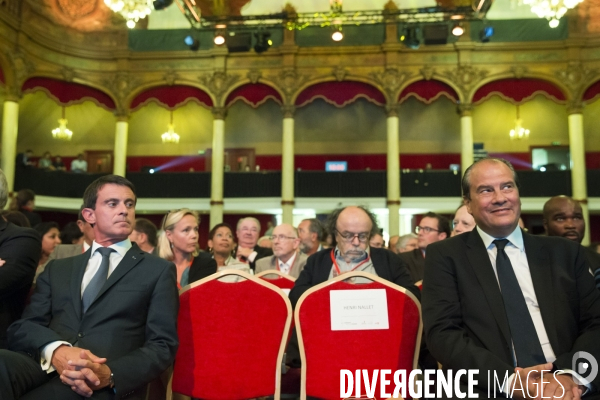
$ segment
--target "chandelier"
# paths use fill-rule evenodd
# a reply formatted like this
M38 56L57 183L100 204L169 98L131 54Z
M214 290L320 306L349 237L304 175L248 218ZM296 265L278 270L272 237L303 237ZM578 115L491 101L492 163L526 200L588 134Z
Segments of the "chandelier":
M559 20L568 10L573 8L584 0L523 0L523 3L530 6L532 12L536 14L540 18L545 18L549 20L549 25L551 28L555 28L559 26Z
M104 0L105 4L113 11L122 15L126 20L127 28L133 29L139 20L144 18L151 13L152 1L150 0Z
M72 137L73 132L66 127L68 121L65 117L65 108L63 105L62 110L62 117L58 121L60 126L52 130L53 139L59 140L70 141Z
M531 130L523 128L522 123L522 119L520 118L520 114L519 105L517 105L517 117L515 121L515 128L510 130L509 135L511 140L515 140L528 139Z
M162 141L162 143L171 143L175 144L179 143L180 137L177 133L174 132L173 115L173 111L171 111L170 114L170 123L168 124L168 128L167 132L166 132L161 135Z

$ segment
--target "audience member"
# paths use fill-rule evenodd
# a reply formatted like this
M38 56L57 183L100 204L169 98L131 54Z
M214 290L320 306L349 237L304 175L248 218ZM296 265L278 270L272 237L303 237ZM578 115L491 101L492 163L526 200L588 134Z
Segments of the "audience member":
M61 156L55 156L55 161L54 159L53 165L54 169L58 171L66 171L66 167L63 161Z
M556 196L551 198L544 204L543 211L543 223L545 231L548 236L557 236L565 238L580 244L584 238L586 226L581 205L578 201L566 196ZM600 270L600 254L584 246L584 250L590 267L590 272L594 275L595 271Z
M418 249L408 252L404 252L399 255L403 261L407 264L409 270L412 278L415 282L423 279L423 272L425 263L426 251L427 247L432 243L443 240L450 237L450 228L448 220L444 217L438 214L429 211L421 220L419 225L415 228L418 236Z
M41 252L41 241L38 234L32 229L17 226L0 217L0 349L7 349L7 330L9 325L20 317L25 307L26 299L30 290ZM0 169L0 209L5 208L8 198L8 185L4 174ZM3 398L4 389L0 386L0 398Z
M453 221L453 229L451 235L452 237L456 235L461 233L470 231L475 228L475 222L472 216L468 211L466 205L462 204L456 211Z
M35 194L32 190L28 189L22 189L17 192L16 196L12 201L10 209L13 211L19 211L24 214L29 221L30 226L34 227L38 224L42 222L40 215L34 212L35 204Z
M158 256L157 247L158 240L157 237L157 227L149 220L145 218L136 218L132 232L129 237L130 241L135 242L142 251Z
M91 247L95 237L93 227L85 219L82 214L83 206L82 206L78 214L78 219L76 222L78 228L82 234L82 239L78 244L72 244L66 243L57 245L54 250L50 255L48 261L55 259L62 259L79 255L86 252ZM42 271L38 268L38 274L36 274L36 278Z
M296 279L304 267L308 258L306 254L298 251L300 240L296 229L292 226L288 224L281 224L273 229L273 236L270 237L273 244L273 256L260 259L256 261L256 273L262 272L266 270L275 269Z
M33 155L33 151L31 150L27 150L23 153L21 153L17 154L16 161L16 168L18 169L35 167L35 163L32 159Z
M396 244L396 254L410 252L414 250L418 249L418 237L415 233L410 233L399 237L399 238Z
M29 221L25 215L19 211L15 211L5 210L1 213L3 218L7 221L12 223L17 226L30 228L31 226Z
M527 389L545 398L580 398L579 389L585 391L600 387L600 376L596 376L588 387L576 384L573 361L579 352L585 352L600 360L600 296L589 273L582 249L577 244L560 238L529 235L518 228L521 207L517 176L510 162L500 159L488 158L476 162L466 170L462 181L464 201L476 222L476 229L428 246L423 291L423 316L427 344L432 354L446 370L479 370L475 393L488 399L496 386L487 376L499 376L499 383L508 377L507 385L495 391L510 394L512 382L516 385L515 397L524 396L520 383L527 383ZM561 375L545 373L541 382L539 373L541 369L566 371ZM534 379L526 375L531 371Z
M77 158L71 162L71 170L72 172L81 173L86 173L88 168L87 162L84 158L84 154L80 153Z
M39 278L36 289L22 319L12 324L8 330L9 351L0 350L0 388L4 397L10 399L24 398L31 399L72 399L81 396L97 399L112 399L116 398L145 399L147 383L156 378L172 364L178 344L177 333L178 296L176 288L176 273L173 264L143 252L128 240L134 222L136 197L133 185L124 178L109 174L94 181L85 191L83 217L93 226L96 240L85 254L61 260L53 260Z
M54 250L57 245L61 244L59 226L56 222L44 222L35 226L34 228L38 233L41 239L41 254L38 265L40 267L44 266L48 261L51 254Z
M405 264L394 254L386 249L370 248L368 243L371 236L379 231L375 217L370 211L363 207L351 206L335 210L328 216L327 229L336 237L337 244L335 248L322 250L311 256L296 282L290 294L290 300L294 306L301 295L311 287L348 271L362 271L371 273L406 288L419 298L419 293L412 280Z
M263 236L258 239L257 244L259 247L266 248L271 248L272 246L272 242L270 238L270 236Z
M393 253L398 254L398 250L396 246L400 238L400 236L398 235L392 235L394 236L390 236L388 243L388 249L393 252Z
M208 245L213 258L216 263L217 272L228 269L234 269L249 273L250 273L250 269L247 263L243 263L232 256L233 251L235 247L235 243L233 240L233 231L230 225L226 223L221 223L214 226L209 233ZM214 272L211 264L210 268L203 270L199 268L190 271L190 282L196 280L200 279ZM200 272L204 276L196 276L196 272ZM192 280L192 274L194 275Z
M196 211L185 208L168 212L163 219L163 230L160 235L158 242L158 253L161 258L174 262L176 267L177 273L176 280L178 288L184 287L191 282L190 277L190 271L193 267L195 277L201 276L204 277L216 272L216 264L209 254L199 251L198 240L199 217Z
M298 226L298 235L300 239L300 251L308 256L309 256L323 249L323 247L321 243L324 238L324 228L322 223L317 218L303 219Z
M52 161L50 152L45 152L42 157L38 160L38 168L43 169L47 169L52 170L54 169Z
M61 243L68 244L80 244L83 240L83 233L75 221L71 221L66 224L63 228L60 233L60 237Z
M385 242L381 233L377 233L373 234L370 239L369 246L372 248L385 248Z
M256 261L261 258L273 255L272 250L258 246L257 242L260 232L260 222L255 218L251 217L247 217L239 220L237 225L236 234L238 240L238 244L235 253L237 259L241 261L249 264L251 269L254 270Z

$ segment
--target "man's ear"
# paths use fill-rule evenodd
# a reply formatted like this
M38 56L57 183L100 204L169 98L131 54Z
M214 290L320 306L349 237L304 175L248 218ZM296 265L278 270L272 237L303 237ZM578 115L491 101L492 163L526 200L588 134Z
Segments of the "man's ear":
M83 217L89 224L93 226L96 222L95 213L93 209L89 208L85 208L81 211Z
M439 236L441 236L441 239L439 240L443 240L447 238L449 236L444 232L440 233L439 232Z
M547 219L543 218L545 219L542 220L544 229L547 235L548 231L548 223Z
M471 206L471 200L469 199L463 198L463 203L467 208L468 213L472 215Z
M138 232L138 242L137 240L138 246L141 243L147 243L148 241L148 239L147 234L140 232Z

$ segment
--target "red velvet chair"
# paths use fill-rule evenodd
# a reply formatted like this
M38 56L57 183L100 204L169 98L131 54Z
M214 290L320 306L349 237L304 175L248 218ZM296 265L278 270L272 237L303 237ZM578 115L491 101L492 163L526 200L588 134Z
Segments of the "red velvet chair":
M291 320L291 305L287 297L282 291L263 280L237 270L228 270L211 275L184 288L180 294L180 308L178 318L179 347L174 364L172 391L196 398L209 399L240 399L272 396L276 399L280 398L281 364ZM222 277L232 275L246 278L235 283L218 281Z
M288 294L290 290L294 287L295 282L294 278L277 270L273 269L264 271L255 275L255 277L262 279L278 287Z
M340 369L354 371L358 369L368 369L370 377L375 369L388 369L392 371L391 382L386 391L392 394L395 387L393 380L393 372L400 369L405 369L407 378L412 370L417 367L422 330L421 310L420 304L413 294L401 287L371 274L360 272L349 272L311 288L300 297L295 310L295 320L302 363L301 388L301 400L308 396L326 399L340 399ZM330 294L333 290L385 289L388 313L389 329L369 330L343 330L331 331ZM354 284L345 280L353 277L362 277L373 281L368 283ZM374 397L380 397L379 378L378 378ZM362 384L361 395L367 394Z

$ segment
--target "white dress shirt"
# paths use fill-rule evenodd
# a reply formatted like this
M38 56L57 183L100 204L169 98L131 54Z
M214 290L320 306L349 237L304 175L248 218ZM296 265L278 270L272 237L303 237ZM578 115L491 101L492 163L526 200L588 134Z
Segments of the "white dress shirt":
M530 314L540 343L547 362L551 363L556 360L556 356L551 346L546 329L543 322L539 306L535 292L524 246L522 230L517 226L515 230L508 236L504 238L494 238L477 226L476 228L485 246L497 279L498 279L496 265L497 249L493 241L500 239L506 239L510 242L505 246L505 251L511 263L512 267L524 296L526 304ZM574 371L567 369L563 373L569 373L580 382L590 388L589 383ZM508 378L508 385L504 390L505 393L510 395L510 391L514 377L514 373Z
M287 262L284 262L277 258L279 269L282 273L289 275L294 262L296 257L296 252L294 252Z
M87 264L81 284L81 296L88 285L99 268L102 259L102 255L96 251L101 245L94 241L91 246L92 250L91 256ZM109 255L109 265L108 278L112 274L127 252L132 246L130 239L125 240L107 247L115 250ZM41 351L41 368L48 373L54 372L54 368L51 364L52 357L55 350L62 345L72 346L71 344L65 341L57 341L47 344Z

